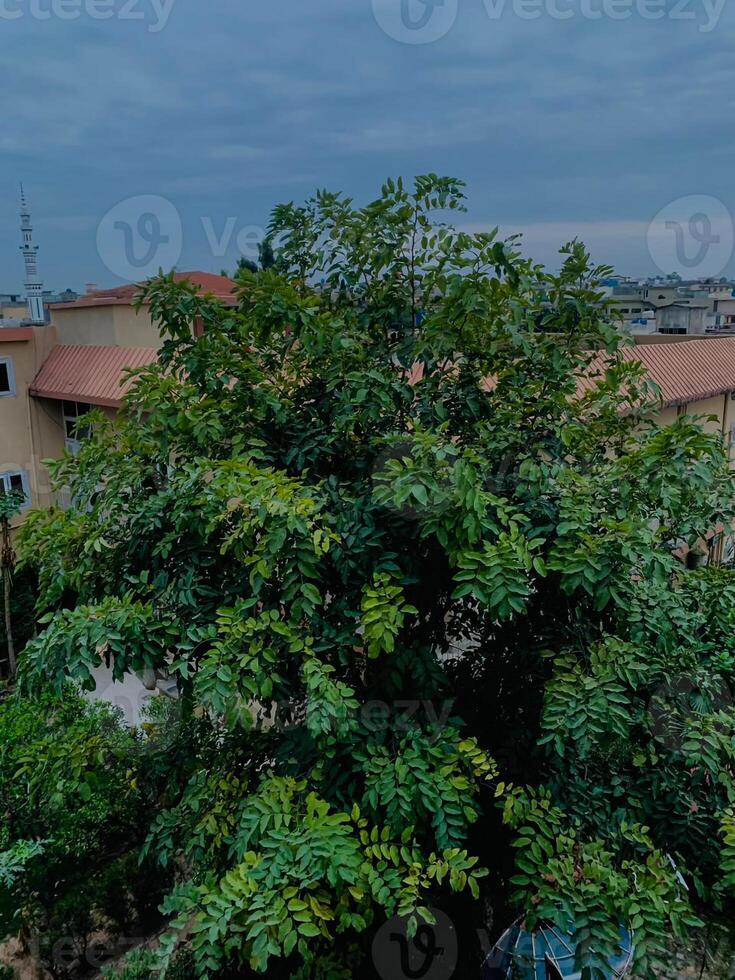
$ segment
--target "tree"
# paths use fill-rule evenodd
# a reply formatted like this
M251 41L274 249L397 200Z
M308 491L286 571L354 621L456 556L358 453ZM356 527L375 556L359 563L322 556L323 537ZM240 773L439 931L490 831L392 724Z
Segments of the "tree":
M274 249L271 235L266 235L262 241L258 244L258 258L261 270L266 270L274 268L278 260Z
M11 599L12 579L17 557L11 540L10 525L12 518L18 514L25 501L25 495L18 490L8 492L0 492L0 566L2 570L3 597L4 603L4 625L9 673L11 678L15 676L16 670L16 659L13 629Z
M650 420L657 393L640 367L621 357L622 339L598 285L612 270L593 266L581 243L567 244L560 274L546 272L493 232L468 234L444 222L464 208L461 182L429 174L408 185L390 180L366 208L331 192L275 209L269 231L280 255L277 268L240 275L240 309L234 312L168 276L147 285L143 295L164 339L158 364L142 370L119 421L100 422L79 455L55 466L56 480L72 486L75 509L34 514L24 527L24 556L38 571L45 629L23 652L23 684L73 677L87 686L102 658L117 676L154 667L178 680L184 712L174 737L180 759L145 849L184 874L166 906L202 977L245 965L274 977L359 977L387 919L401 917L409 938L440 909L463 931L461 976L476 975L480 953L473 930L524 914L530 927L543 918L572 930L591 978L602 975L624 925L634 930L637 974L652 977L670 942L698 924L731 920L735 861L735 713L727 693L734 681L735 585L730 568L689 570L675 553L731 526L735 493L722 440L686 417L663 429ZM206 325L201 338L191 335L196 316Z
M239 256L235 275L238 276L244 272L254 272L271 269L277 265L278 259L274 251L272 239L269 234L258 243L258 260L256 261L245 256ZM226 270L222 270L222 275L229 276L229 274Z

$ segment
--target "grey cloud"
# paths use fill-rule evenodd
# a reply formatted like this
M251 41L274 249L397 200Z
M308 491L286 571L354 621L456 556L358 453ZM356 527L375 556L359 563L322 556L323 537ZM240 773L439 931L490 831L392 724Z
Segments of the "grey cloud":
M145 23L85 20L0 21L4 74L0 136L0 255L5 276L1 289L18 289L23 275L18 250L17 182L24 178L32 204L42 272L49 288L110 280L96 252L96 224L113 205L129 196L151 193L169 198L181 214L185 232L181 267L217 270L236 261L235 241L225 258L212 255L200 222L208 216L216 228L235 215L238 227L264 226L273 203L305 197L319 185L340 189L361 201L373 196L386 175L439 171L467 178L471 223L525 229L527 249L555 262L554 236L567 237L574 227L594 244L595 259L612 262L625 272L653 272L645 247L646 224L667 202L687 194L712 194L732 209L730 108L735 95L734 15L728 4L714 31L701 34L698 22L662 20L522 19L512 14L512 0L499 20L489 20L482 0L459 0L456 22L444 38L423 46L402 45L380 31L370 1L284 0L277 4L176 0L164 30L150 34Z

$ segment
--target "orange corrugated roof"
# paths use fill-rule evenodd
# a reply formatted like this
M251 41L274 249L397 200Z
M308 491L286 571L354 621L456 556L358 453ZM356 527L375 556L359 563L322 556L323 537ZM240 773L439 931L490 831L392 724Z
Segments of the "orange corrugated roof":
M75 302L51 304L50 310L64 310L98 306L123 305L131 305L143 284L127 284L104 290L96 290L81 297ZM174 273L174 280L178 282L187 280L198 286L200 294L211 294L221 301L231 305L235 305L236 299L234 293L236 286L235 282L227 277L210 273L193 271L195 272Z
M684 405L735 390L735 337L720 337L680 342L633 346L620 348L619 353L625 361L642 363L647 369L649 379L658 384L664 406ZM593 360L588 370L577 378L577 395L581 396L595 387L611 360L609 355L600 352ZM424 365L417 361L408 372L408 381L410 385L418 384L424 376ZM497 378L489 375L482 383L483 389L491 393L497 387Z
M119 347L84 345L60 345L53 348L29 389L31 395L52 399L84 402L95 406L119 407L133 383L130 379L122 380L126 369L145 366L154 363L159 355L157 349L144 347Z
M620 348L620 354L623 359L632 362L638 361L647 368L649 378L659 386L664 406L682 405L712 397L735 389L735 337L707 338L679 343L664 343ZM591 365L591 374L603 370L609 358L601 354ZM579 386L582 392L593 387L595 383L591 377L579 378Z
M31 395L55 399L75 400L101 406L118 407L133 384L128 380L122 381L123 372L128 368L148 365L157 361L158 351L154 348L140 347L136 348L82 345L61 345L53 348L30 388ZM735 337L696 340L680 343L635 346L621 348L619 354L624 360L641 362L647 369L650 379L659 386L664 406L683 405L735 390ZM601 353L592 363L588 374L578 379L578 391L580 395L596 385L595 376L601 373L611 358ZM418 384L423 376L423 365L417 362L409 374L409 383ZM495 386L495 379L487 378L483 387L490 392Z

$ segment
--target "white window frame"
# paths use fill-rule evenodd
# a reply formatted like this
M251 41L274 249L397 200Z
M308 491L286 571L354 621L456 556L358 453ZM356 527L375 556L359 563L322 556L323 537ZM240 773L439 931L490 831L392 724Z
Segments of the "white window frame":
M9 391L0 391L0 397L15 397L17 393L14 370L13 359L9 356L2 356L0 359L0 363L6 366L8 375Z
M30 508L32 503L31 499L30 484L27 471L23 470L11 470L0 472L0 484L5 493L10 493L12 489L11 480L12 477L20 477L23 491L25 495L25 501L21 506L20 510L26 510Z

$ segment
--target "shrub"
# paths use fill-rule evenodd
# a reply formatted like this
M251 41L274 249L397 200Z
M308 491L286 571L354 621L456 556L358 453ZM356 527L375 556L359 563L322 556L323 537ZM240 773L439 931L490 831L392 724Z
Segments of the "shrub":
M151 980L158 975L156 971L156 954L148 949L137 949L129 953L121 963L103 969L102 976L111 980Z
M31 699L15 693L0 706L0 809L4 815L0 836L0 928L4 934L18 933L28 948L32 949L55 977L68 975L85 961L91 936L100 929L111 940L154 920L163 880L159 872L153 880L150 864L138 865L138 849L150 818L150 796L143 737L123 726L118 711L103 703L91 704L68 685L60 697L47 693Z

